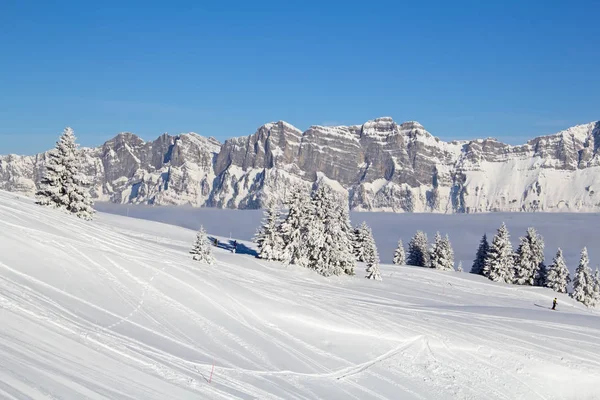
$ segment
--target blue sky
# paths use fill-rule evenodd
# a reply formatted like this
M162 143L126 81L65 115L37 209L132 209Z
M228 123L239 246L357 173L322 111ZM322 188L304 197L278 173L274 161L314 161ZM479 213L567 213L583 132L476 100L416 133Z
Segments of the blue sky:
M132 1L68 2L3 0L0 4L0 154L12 153L31 154L52 147L64 126L72 126L82 146L98 145L122 131L130 131L150 140L163 133L193 132L222 139L251 134L263 123L284 119L303 130L314 124L358 124L380 116L392 116L396 121L417 120L435 135L447 140L493 136L510 143L520 143L532 136L554 132L573 125L600 119L600 35L597 25L600 1L409 1L370 1L353 4L347 1L291 1L213 2L195 1L139 2Z

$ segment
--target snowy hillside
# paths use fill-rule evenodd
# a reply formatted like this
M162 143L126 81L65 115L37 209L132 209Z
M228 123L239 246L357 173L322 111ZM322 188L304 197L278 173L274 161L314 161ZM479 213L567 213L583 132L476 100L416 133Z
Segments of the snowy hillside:
M324 278L308 270L285 267L253 258L253 244L243 241L239 255L222 248L214 251L218 263L210 267L192 261L188 253L196 231L153 222L100 213L91 223L34 205L32 201L0 190L0 364L0 397L10 399L74 398L109 399L599 399L600 374L600 315L559 294L557 311L549 310L554 293L546 289L499 285L477 276L408 267L382 266L383 282L368 281L360 276Z

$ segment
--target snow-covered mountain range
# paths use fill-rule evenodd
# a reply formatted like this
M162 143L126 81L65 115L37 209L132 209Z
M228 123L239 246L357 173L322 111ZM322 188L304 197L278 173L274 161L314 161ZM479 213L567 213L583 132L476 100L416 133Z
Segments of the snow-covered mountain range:
M507 145L491 138L466 141L445 142L433 136L417 122L396 123L388 116L352 126L313 126L304 132L283 121L265 124L252 135L227 140L223 143L191 133L172 136L165 134L149 143L131 133L122 133L99 147L82 149L84 171L93 184L90 192L95 199L118 203L207 206L223 208L260 208L270 198L283 199L292 183L301 183L309 186L316 181L325 180L338 190L347 192L353 210L409 212L469 213L495 211L600 211L600 121L576 126L553 135L537 137L520 146ZM34 156L0 155L0 189L32 195L44 171L45 152Z

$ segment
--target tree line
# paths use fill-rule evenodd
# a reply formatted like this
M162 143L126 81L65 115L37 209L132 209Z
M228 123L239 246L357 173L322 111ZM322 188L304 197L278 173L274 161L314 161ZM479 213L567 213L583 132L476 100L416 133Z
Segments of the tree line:
M507 226L502 222L490 245L484 233L477 250L470 272L484 276L493 281L513 284L546 287L560 293L568 293L568 285L572 281L573 289L568 295L589 307L600 304L600 273L597 269L593 274L589 264L589 259L586 246L582 249L579 263L572 280L564 259L561 248L558 249L550 265L544 263L544 240L533 227L528 228L525 235L521 238L517 250L513 251ZM406 261L403 245L401 239L394 254L393 264L418 266L446 270L454 270L453 251L447 235L443 238L437 232L433 245L429 248L427 236L424 232L418 230L409 243ZM459 264L459 270L463 269Z

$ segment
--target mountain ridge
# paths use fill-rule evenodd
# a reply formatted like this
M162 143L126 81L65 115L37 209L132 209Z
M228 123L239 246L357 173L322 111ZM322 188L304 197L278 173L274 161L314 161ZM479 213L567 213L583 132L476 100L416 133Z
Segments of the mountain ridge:
M263 124L253 134L228 139L223 142L191 132L176 135L164 134L152 141L146 141L131 132L121 132L100 146L82 148L83 171L92 181L91 193L95 200L137 204L209 206L223 208L261 208L269 199L282 200L291 184L311 185L322 180L347 193L351 208L360 211L421 212L455 213L501 211L600 211L600 178L595 177L600 170L600 122L596 121L571 127L554 134L535 137L520 145L510 145L493 138L445 141L431 134L417 121L396 122L390 117L379 117L361 125L335 126L312 125L305 132L282 120ZM0 189L32 195L44 171L45 152L31 156L8 155L0 157Z

